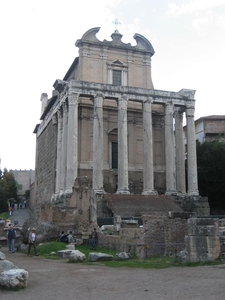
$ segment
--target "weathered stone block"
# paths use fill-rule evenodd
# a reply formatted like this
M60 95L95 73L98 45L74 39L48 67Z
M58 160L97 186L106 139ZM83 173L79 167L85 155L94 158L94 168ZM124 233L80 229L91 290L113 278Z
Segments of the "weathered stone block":
M219 221L218 219L206 218L191 218L187 220L188 230L188 235L191 236L214 236L219 234Z
M218 258L220 254L220 241L218 236L211 237L207 236L187 236L185 237L185 241L187 256L187 260L191 262L202 261L208 261L208 260L212 261Z
M72 250L61 250L57 252L57 255L59 259L69 258L69 256Z

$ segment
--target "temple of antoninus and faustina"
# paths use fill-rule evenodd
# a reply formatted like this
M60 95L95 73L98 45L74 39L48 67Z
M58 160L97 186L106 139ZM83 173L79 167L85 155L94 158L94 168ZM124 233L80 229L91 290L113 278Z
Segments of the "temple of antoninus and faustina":
M146 204L146 210L155 210L148 206L153 198L160 202L160 198L176 199L182 205L183 199L193 199L198 202L199 197L197 179L197 168L194 117L195 107L194 90L182 89L177 92L158 90L154 90L151 73L151 60L154 54L154 50L150 42L143 36L139 34L133 35L137 45L126 44L122 42L122 35L116 30L111 36L111 40L100 41L96 36L100 28L91 28L75 44L79 51L79 56L75 58L63 79L55 80L51 97L44 93L41 96L42 108L40 122L35 128L36 138L36 147L35 196L30 202L39 217L63 225L72 224L77 228L85 228L97 222L97 219L118 214L119 210L107 204L112 194L114 198L114 207L117 200L126 203L125 199L144 200ZM187 128L187 144L184 146L183 125L185 120ZM129 206L125 214L129 215ZM132 216L136 209L132 208Z

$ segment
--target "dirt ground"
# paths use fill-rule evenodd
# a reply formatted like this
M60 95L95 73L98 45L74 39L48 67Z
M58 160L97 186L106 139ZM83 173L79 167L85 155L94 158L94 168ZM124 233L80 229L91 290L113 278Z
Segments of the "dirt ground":
M67 260L48 260L37 256L29 257L27 255L20 253L9 254L6 247L0 249L6 255L6 259L12 262L18 267L26 270L29 274L28 285L25 289L17 291L4 291L0 290L0 300L10 300L14 299L31 300L41 299L46 300L62 300L60 299L73 300L89 299L96 300L115 300L124 299L135 300L139 299L164 300L168 299L191 300L204 300L208 299L213 300L219 300L224 299L225 291L225 265L205 267L180 267L156 270L152 269L109 268L101 265L85 265L81 263L68 263Z

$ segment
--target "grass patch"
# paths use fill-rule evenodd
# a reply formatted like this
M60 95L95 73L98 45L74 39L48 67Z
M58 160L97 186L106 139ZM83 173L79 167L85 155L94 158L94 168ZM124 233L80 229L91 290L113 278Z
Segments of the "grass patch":
M1 218L5 220L9 218L8 212L4 212L0 214L0 218Z
M201 266L216 265L224 263L223 258L221 258L213 262L207 262L189 263L181 264L177 258L164 256L160 257L153 257L142 259L137 258L134 254L130 259L122 261L117 261L113 260L111 261L107 261L89 262L88 257L89 253L94 251L90 250L90 245L77 245L75 248L80 251L86 255L86 260L81 264L96 265L103 265L116 268L122 267L135 268L149 268L160 269L172 267L190 267ZM37 246L37 250L40 256L49 259L58 259L56 255L50 255L51 252L56 252L60 250L65 250L67 244L59 242L54 241L52 242L46 242L39 246ZM100 252L108 254L113 256L120 251L110 250L103 248L98 247L95 252Z

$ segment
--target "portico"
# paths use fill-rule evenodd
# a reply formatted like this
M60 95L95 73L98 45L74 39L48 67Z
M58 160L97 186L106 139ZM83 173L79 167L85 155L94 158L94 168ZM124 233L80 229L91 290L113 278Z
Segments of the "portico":
M128 152L127 109L129 100L136 101L142 104L143 132L143 195L158 194L154 186L154 169L153 146L152 121L152 105L157 104L163 105L165 113L164 121L165 139L165 151L166 193L168 195L180 194L198 195L197 182L197 169L195 151L194 116L194 91L190 90L182 90L178 93L172 92L143 89L133 90L128 87L123 87L123 89L109 85L95 84L84 82L70 81L63 97L52 112L52 115L56 114L58 122L57 157L56 186L55 194L66 193L71 193L75 179L78 173L78 148L77 144L78 128L78 106L80 97L92 99L93 105L93 137L92 188L96 191L104 191L104 181L103 177L104 163L103 150L104 152L103 139L107 137L104 133L103 120L103 115L104 99L111 100L116 100L117 105L118 123L118 187L116 193L121 194L129 194L129 165ZM185 157L182 128L183 116L184 111L186 114L188 135L187 146L188 172L188 191L185 190L185 174L184 161ZM62 85L62 81L57 80L54 85L56 90Z

